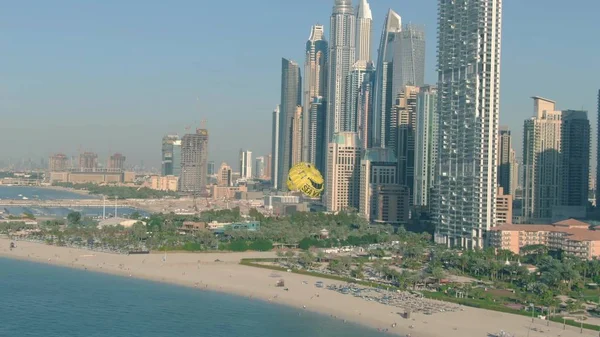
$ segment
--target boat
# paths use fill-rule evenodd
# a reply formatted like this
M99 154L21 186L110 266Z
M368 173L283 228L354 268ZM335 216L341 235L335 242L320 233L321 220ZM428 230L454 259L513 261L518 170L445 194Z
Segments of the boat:
M19 198L20 197L24 196L22 194L18 194Z
M23 196L22 199L24 200L28 200L29 198Z

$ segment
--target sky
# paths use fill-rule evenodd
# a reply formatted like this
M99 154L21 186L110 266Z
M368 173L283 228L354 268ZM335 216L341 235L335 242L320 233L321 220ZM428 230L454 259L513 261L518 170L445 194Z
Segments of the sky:
M0 148L0 160L27 158L38 160L58 151L74 156L80 151L95 151L103 158L114 152L126 154L129 165L144 162L146 167L159 167L162 135L192 131L205 120L210 133L209 158L218 163L225 161L237 168L239 148L253 151L256 156L270 153L272 109L280 102L280 76L281 56L303 64L304 48L312 24L324 23L327 37L333 0L231 0L227 1L165 0L0 0ZM600 0L504 0L503 20L500 124L509 126L514 134L516 151L520 154L523 120L533 115L532 95L555 99L558 109L588 109L594 135L596 131L596 98L600 84L600 45L598 41ZM370 0L373 16L373 54L375 58L385 14L390 7L401 15L402 21L425 25L427 37L426 81L435 85L437 0Z

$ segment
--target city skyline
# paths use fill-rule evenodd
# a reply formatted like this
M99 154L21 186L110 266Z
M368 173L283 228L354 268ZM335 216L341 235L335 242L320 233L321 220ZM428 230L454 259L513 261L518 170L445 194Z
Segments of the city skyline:
M158 135L177 133L183 136L185 126L198 127L201 119L207 119L207 127L216 138L211 143L211 160L234 162L240 146L248 147L259 153L269 153L270 138L252 135L267 133L273 107L278 101L278 61L282 55L302 63L307 30L316 23L327 23L332 7L332 2L308 0L304 7L278 3L269 7L276 12L292 10L297 13L286 26L278 19L252 27L243 35L260 33L275 37L287 36L276 46L254 51L245 60L231 54L215 63L217 57L202 53L192 46L198 39L196 32L215 22L207 17L205 21L192 19L195 3L185 1L180 7L189 9L178 24L166 25L161 34L153 34L153 44L170 47L157 53L148 41L147 34L156 30L152 22L172 10L165 5L141 6L135 0L116 9L112 4L81 4L76 17L72 11L59 14L60 3L39 5L38 12L29 13L25 5L17 3L7 6L3 12L3 26L10 34L7 45L5 77L8 81L1 88L0 110L10 115L10 128L4 127L0 140L6 142L27 131L36 133L15 146L0 150L0 156L13 159L32 158L35 162L56 152L75 153L80 145L104 158L117 149L128 155L128 163L144 162L147 167L160 167L160 157L152 143L161 144ZM536 94L557 99L562 105L590 111L595 111L598 81L594 76L600 66L592 60L597 48L588 43L599 25L591 14L598 5L574 6L565 3L532 1L507 4L504 9L503 55L524 55L524 57L504 57L500 122L512 129L517 156L521 156L522 116L529 111L529 96ZM404 23L424 24L428 38L425 83L435 84L435 54L436 4L432 1L415 3L369 3L373 14L372 58L376 60L378 39L386 12L390 7L401 15ZM249 92L238 92L250 111L246 117L226 98L227 88L253 87ZM538 57L537 51L547 40L560 38L566 44L558 52ZM115 28L111 29L102 22L87 20L98 12L115 12ZM548 11L547 20L532 19L526 14L541 4ZM230 30L224 30L218 38L242 41L234 48L251 48ZM135 20L135 29L124 34L119 33L128 25L132 8L141 11ZM551 34L552 21L569 21L570 29ZM568 57L566 50L578 49L582 61L575 64L564 62ZM73 56L65 55L64 48L55 47L65 43L77 47ZM226 113L242 119L243 123L230 124L223 117ZM238 1L246 13L252 13L254 6ZM564 90L564 83L578 83L579 89ZM259 86L247 85L257 77L264 78ZM88 42L79 38L85 34L95 37ZM590 123L596 126L596 115L590 113ZM132 43L139 47L139 51L125 48ZM214 37L202 37L218 44ZM574 38L566 33L579 31ZM239 75L241 66L247 74ZM33 32L45 31L40 37ZM251 139L247 146L242 139ZM225 64L233 65L229 71Z

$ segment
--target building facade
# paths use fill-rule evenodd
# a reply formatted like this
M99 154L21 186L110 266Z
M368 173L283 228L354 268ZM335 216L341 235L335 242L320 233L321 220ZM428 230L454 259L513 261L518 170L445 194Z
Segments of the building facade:
M218 172L217 179L218 185L222 187L228 187L233 186L233 180L232 169L227 163L223 162L220 167Z
M271 153L272 158L271 162L270 169L271 184L273 189L278 189L279 181L278 182L279 158L279 126L280 108L278 105L274 110L272 114L272 155Z
M359 132L359 137L361 134L359 131L360 127L359 125L363 123L362 112L368 109L369 100L363 102L361 93L365 87L370 85L370 80L375 71L372 62L362 61L357 61L353 66L347 78L348 83L347 84L348 91L347 95L346 108L347 113L344 117L343 121L344 129L353 132Z
M428 208L436 172L436 167L438 148L439 120L437 110L437 88L431 86L427 86L420 89L417 99L416 134L415 143L415 158L413 192L413 205Z
M419 87L424 86L425 60L425 36L424 27L412 24L408 24L403 26L394 41L393 66L392 95L397 95L406 86L414 86Z
M512 140L511 131L506 127L501 127L499 132L498 151L499 160L498 165L497 171L498 179L498 185L502 187L506 194L511 194L512 188L511 183L512 165L513 157Z
M125 163L126 157L120 153L115 153L109 157L107 168L111 170L118 171L123 171L125 167Z
M587 115L587 111L566 110L562 112L561 135L561 186L560 192L561 206L572 207L578 207L585 210L588 204L590 165L590 150L591 142L590 125Z
M419 87L411 86L405 86L400 91L397 97L392 120L397 125L396 130L390 133L393 137L393 143L390 143L388 147L394 150L398 160L398 183L407 187L409 192L410 204L412 207L412 196L414 188L415 166L415 150L417 107L418 96L420 91Z
M284 183L288 172L292 165L293 159L292 151L293 143L293 120L299 106L301 106L301 81L300 70L298 64L294 62L284 58L282 62L281 95L281 100L279 118L279 127L278 152L277 189L282 190L287 190L287 185Z
M356 61L371 61L371 48L372 26L372 14L369 3L365 0L360 0L356 8L356 40L355 44L356 48Z
M600 125L600 90L598 90L597 116L597 135L596 139L597 143L596 154L597 154L596 161L596 166L595 193L595 204L597 208L600 204L600 194L597 187L600 181Z
M181 141L178 135L167 135L163 137L162 142L161 170L161 175L164 176L170 175L179 176L181 172Z
M303 148L302 144L303 124L303 117L302 106L298 105L293 116L291 126L291 157L290 168L296 164L302 161L302 154Z
M499 186L497 190L496 206L497 216L497 226L508 224L512 224L512 207L513 197L509 194L504 191L503 187Z
M255 160L253 172L254 177L260 179L264 179L265 177L265 157L261 156L260 156L255 159Z
M214 161L210 161L208 162L207 173L210 177L211 176L215 175L215 163Z
M370 221L375 221L374 215L378 212L373 211L372 204L374 193L378 192L377 186L387 184L397 184L397 162L396 158L391 150L386 148L371 148L364 151L365 152L360 163L360 173L359 214Z
M327 211L336 212L347 210L356 210L359 208L360 188L360 162L362 149L356 133L348 132L342 132L335 135L329 145L325 195Z
M383 185L375 185L372 192L371 211L371 217L372 222L385 224L398 225L407 225L410 216L409 193L407 186L395 184L385 184Z
M69 158L64 154L60 153L52 155L49 159L49 171L52 172L63 172L68 170L69 168Z
M84 152L79 155L79 170L82 172L92 172L98 169L98 156L96 153L90 152Z
M439 244L470 249L483 247L485 232L496 225L497 146L500 94L500 65L502 0L477 0L466 2L438 0L438 101L440 140L438 157L437 180L435 184L434 222L436 227L435 240Z
M252 158L252 153L253 152L240 149L239 155L240 167L240 177L244 179L249 179L253 178L253 172L252 167L253 163Z
M179 182L180 186L180 191L191 193L201 193L205 192L207 179L208 159L208 143L209 139L208 130L204 129L197 129L195 134L185 134L181 141L181 174Z

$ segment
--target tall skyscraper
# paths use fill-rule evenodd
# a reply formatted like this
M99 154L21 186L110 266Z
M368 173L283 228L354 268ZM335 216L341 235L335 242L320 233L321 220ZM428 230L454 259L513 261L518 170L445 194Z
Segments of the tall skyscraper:
M310 124L309 149L309 156L307 160L309 162L314 163L315 167L321 172L325 172L327 150L326 145L326 134L327 130L326 126L327 120L327 116L326 112L327 104L321 97L316 97L312 99L310 116L311 120Z
M265 177L265 157L261 156L260 156L255 159L254 169L253 170L253 174L255 178L261 179Z
M397 184L397 161L391 149L381 148L366 149L360 164L360 190L359 213L364 217L370 221L374 220L373 212L371 208L373 195L378 185L389 184Z
M291 130L292 128L291 135L292 142L291 145L291 160L290 167L302 161L302 128L303 124L302 117L302 108L299 104L296 108L294 115L292 119Z
M346 131L343 124L346 118L347 84L347 76L355 62L356 24L356 18L353 11L352 0L335 0L330 22L331 29L330 34L328 61L328 67L329 75L328 79L327 116L327 125L326 144L329 144L334 134L340 132Z
M598 90L597 116L597 136L596 134L597 145L596 152L597 150L596 165L596 177L595 182L596 186L595 189L596 193L595 197L596 203L596 207L600 207L600 193L598 187L600 183L600 90Z
M378 57L376 65L376 72L373 97L373 104L371 142L371 147L385 147L386 130L389 130L389 116L390 116L394 98L392 94L393 65L394 47L394 42L401 29L401 18L397 13L390 9L385 19L378 51Z
M278 189L278 184L279 154L279 128L280 110L280 106L278 106L273 110L272 125L272 158L270 168L270 174L271 184L273 189Z
M360 144L357 134L352 132L341 132L334 135L328 149L328 157L326 187L325 191L326 195L325 199L328 211L334 212L359 208L360 196L360 163L362 150Z
M326 118L327 70L328 63L327 58L328 48L328 44L324 36L324 25L314 25L311 29L311 33L306 45L306 55L304 68L303 123L303 137L302 141L303 147L302 159L310 162L316 164L318 157L322 156L325 150L323 135L326 125Z
M231 167L227 164L228 163L223 162L220 167L217 176L217 182L219 186L229 187L233 185L233 176Z
M281 101L279 117L278 161L277 180L277 188L280 190L287 190L287 185L284 183L288 172L292 164L293 126L293 120L298 108L301 104L301 81L300 70L298 64L292 61L286 59L282 59Z
M438 154L438 146L439 122L437 108L437 88L429 86L420 89L417 100L416 132L417 136L415 140L415 158L413 202L415 206L429 206L431 193L436 173L436 166Z
M265 158L264 173L264 178L268 180L268 179L272 179L272 161L273 159L272 154L268 154Z
M185 134L181 141L181 174L179 182L181 192L195 193L204 193L207 180L208 158L208 140L209 142L208 130L204 129L197 129L195 134Z
M533 97L534 103L534 117L524 121L523 142L523 165L524 169L523 214L526 222L550 222L553 209L559 205L561 164L560 154L561 148L561 136L562 112L556 110L555 102L541 97Z
M347 77L348 82L347 87L348 91L346 105L346 109L347 113L344 117L343 121L344 129L353 132L359 132L359 124L361 124L361 109L365 108L362 103L368 104L370 102L361 102L361 92L365 86L369 86L370 84L371 75L374 74L375 70L372 62L364 61L356 61Z
M438 0L438 108L440 119L439 165L436 184L436 196L434 216L436 226L435 239L437 243L470 249L483 246L485 232L496 225L496 199L497 179L496 175L498 126L500 95L500 64L502 0L486 0L460 1Z
M560 195L561 193L561 206L574 207L580 207L580 214L584 214L588 204L590 165L590 141L591 143L590 125L587 115L587 111L564 110L562 114L561 139L561 159L562 161L560 177L562 181Z
M512 188L511 184L512 162L512 139L510 130L506 127L501 127L499 132L498 151L499 161L497 171L498 181L498 185L503 188L504 194L511 194Z
M371 148L373 139L372 115L373 113L373 98L374 86L375 72L373 67L373 71L366 73L364 77L358 93L357 102L357 131L363 149Z
M424 28L417 25L410 24L402 26L401 30L397 35L394 41L393 66L392 95L396 95L407 85L420 87L424 85L425 63L425 35Z
M372 25L372 15L369 3L365 0L359 0L356 10L356 41L355 45L356 49L356 60L361 61L371 61L371 47Z
M415 148L417 108L417 102L420 88L412 86L406 86L399 92L394 111L395 116L392 120L397 119L395 132L390 132L391 135L396 135L397 139L389 145L389 148L394 149L398 160L398 184L407 186L409 193L409 203L412 207L413 202L412 197L414 189L415 165Z
M123 171L126 158L125 156L120 153L115 153L109 157L107 168L111 170L118 171Z
M65 154L59 153L60 154L55 154L50 157L49 162L49 171L54 172L60 172L67 171L69 168L69 159Z
M516 153L514 149L511 149L511 157L510 164L511 162L510 184L511 190L509 194L513 197L513 201L516 197L516 193L518 191L516 190L521 188L520 183L520 164L516 156Z
M90 152L85 152L79 155L79 169L82 171L95 171L98 167L98 156L96 153Z
M240 149L239 155L240 165L240 178L249 179L253 178L252 171L252 167L253 163L252 158L252 153L251 151L247 151Z
M210 177L211 176L215 175L215 162L213 161L209 161L208 164L207 173Z
M181 161L181 141L178 135L165 135L162 140L161 174L162 176L173 175L178 176L180 175Z

